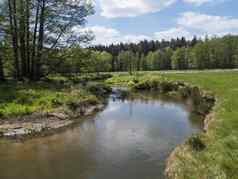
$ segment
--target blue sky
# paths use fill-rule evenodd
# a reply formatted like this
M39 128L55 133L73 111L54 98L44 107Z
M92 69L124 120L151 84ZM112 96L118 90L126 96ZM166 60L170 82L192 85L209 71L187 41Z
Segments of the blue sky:
M122 42L137 42L144 39L155 39L153 40L169 39L184 36L189 39L196 35L203 38L205 35L214 36L221 36L228 33L233 34L238 33L238 0L94 0L96 14L88 18L87 30L90 30L94 32L95 36L94 44L106 44Z

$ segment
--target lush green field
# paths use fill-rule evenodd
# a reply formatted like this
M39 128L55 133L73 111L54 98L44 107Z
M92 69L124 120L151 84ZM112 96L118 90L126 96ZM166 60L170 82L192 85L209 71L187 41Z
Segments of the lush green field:
M107 80L108 83L113 84L133 85L133 83L144 80L144 81L154 79L152 78L184 81L200 87L205 90L212 92L216 96L217 100L216 104L214 108L212 117L213 119L210 123L208 131L200 136L201 140L206 144L206 148L201 151L194 151L184 145L177 148L171 167L171 171L173 178L182 178L180 179L189 178L195 179L206 178L224 178L233 179L238 178L238 103L238 71L208 71L196 72L178 72L180 73L172 72L165 72L161 73L157 72L150 72L138 73L133 76L130 76L125 73L116 73L113 78Z

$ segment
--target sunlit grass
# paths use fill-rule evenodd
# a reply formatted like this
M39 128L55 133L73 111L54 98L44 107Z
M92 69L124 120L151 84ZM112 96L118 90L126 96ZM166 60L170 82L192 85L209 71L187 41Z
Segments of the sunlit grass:
M18 115L30 114L37 111L45 112L49 112L54 110L60 107L67 107L68 104L73 102L77 103L86 100L97 101L96 97L80 87L66 87L62 85L61 86L53 84L45 83L39 83L25 84L15 83L5 83L0 85L0 116L2 119L6 118L20 116Z

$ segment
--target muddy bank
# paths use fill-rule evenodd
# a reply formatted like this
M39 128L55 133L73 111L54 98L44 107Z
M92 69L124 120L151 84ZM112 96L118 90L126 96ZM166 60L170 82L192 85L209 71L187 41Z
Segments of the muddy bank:
M96 83L90 83L85 87L89 93L90 92L96 98L77 99L73 99L65 104L63 104L58 107L50 112L46 112L38 111L27 115L23 115L15 117L0 119L0 137L13 138L35 136L45 133L68 127L69 126L80 121L80 119L90 116L101 110L105 107L107 99L112 89L109 87L102 84Z
M38 135L42 133L52 132L52 131L64 128L74 124L74 123L79 122L79 120L83 118L94 114L99 111L103 109L105 105L104 103L98 103L98 104L83 106L78 108L73 112L69 113L61 112L36 112L32 114L14 118L3 121L5 120L0 121L0 137L13 138L23 137L30 136L34 136Z

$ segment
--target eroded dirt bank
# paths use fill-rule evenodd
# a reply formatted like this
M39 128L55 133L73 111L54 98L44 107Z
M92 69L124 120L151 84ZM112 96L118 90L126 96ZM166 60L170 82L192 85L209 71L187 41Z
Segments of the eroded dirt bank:
M2 121L0 124L0 137L14 138L19 137L28 136L32 136L45 132L59 129L64 128L73 124L79 120L79 118L81 118L92 115L98 111L102 110L104 106L103 102L99 104L91 105L86 106L88 107L79 108L77 112L71 114L67 114L63 112L54 112L50 113L38 112L28 115L15 118L6 121Z

